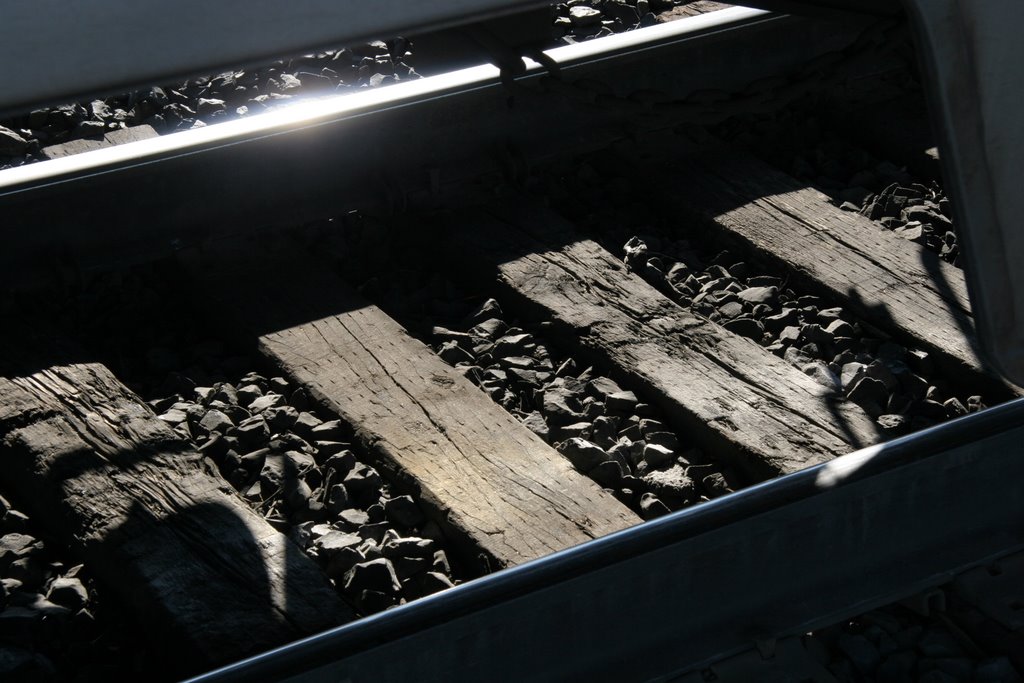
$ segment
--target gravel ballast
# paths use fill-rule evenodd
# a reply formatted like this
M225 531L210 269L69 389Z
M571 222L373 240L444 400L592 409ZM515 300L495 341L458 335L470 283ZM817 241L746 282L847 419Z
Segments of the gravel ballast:
M141 636L138 626L127 620L92 577L88 567L79 561L57 540L47 536L5 496L12 492L0 494L0 681L61 681L170 680L148 666L154 652Z
M845 135L840 124L832 122L828 114L829 101L822 101L816 107L801 105L767 115L735 118L714 128L715 135L748 149L768 162L825 193L843 210L857 212L877 222L879 226L936 253L944 260L958 267L961 263L958 235L949 198L938 181L917 178L902 165L891 160L879 158ZM886 106L884 102L875 106L882 108Z
M434 326L431 333L437 353L571 461L576 469L589 476L647 520L729 492L738 486L736 475L716 465L668 425L658 409L640 400L636 394L589 366L557 351L542 339L543 329L529 332L508 322L498 301L487 298L453 328Z
M158 268L147 267L101 276L79 289L0 298L0 315L30 325L42 346L62 337L92 349L87 356L103 361L171 427L206 455L243 499L317 563L360 617L451 587L474 576L463 571L436 524L426 519L416 498L393 488L350 440L349 428L314 404L304 390L264 369L259 358L246 349L211 334L212 324L191 314L180 282ZM0 619L11 626L0 634L0 680L162 680L154 669L153 643L145 628L126 622L120 602L91 578L88 562L67 555L58 542L40 535L17 508L16 493L0 491L0 535L3 539L0 554ZM25 371L6 354L3 374ZM26 361L35 368L42 358Z
M827 388L861 406L875 420L883 438L891 438L983 409L988 403L981 392L945 379L927 352L905 346L832 301L799 289L790 280L790 274L742 255L722 250L703 234L655 210L643 198L643 178L625 177L613 161L598 154L577 166L574 172L546 183L544 190L554 205L587 231L597 234L609 250L622 256L626 266L683 307L759 344L802 370Z
M429 521L412 497L394 492L377 471L353 450L347 426L314 406L306 391L281 378L249 372L234 382L220 382L149 401L152 408L184 438L196 443L200 450L216 463L221 473L240 495L276 528L287 535L324 569L345 599L363 616L456 585L438 524Z

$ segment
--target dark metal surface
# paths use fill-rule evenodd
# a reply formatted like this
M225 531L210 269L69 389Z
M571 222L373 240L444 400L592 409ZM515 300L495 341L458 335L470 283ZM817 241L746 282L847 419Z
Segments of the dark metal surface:
M1024 546L1024 491L1008 484L1024 477L1024 403L1024 399L724 497L480 580L198 678L203 683L246 681L469 681L662 680L728 654L820 627L949 580L956 573Z
M955 212L975 320L985 357L1017 385L1024 385L1024 254L1024 193L1021 189L1021 174L1024 169L1024 127L1019 114L1024 103L1024 43L1015 30L1024 22L1024 3L1014 0L986 0L980 3L963 0L905 0L918 33L922 63L928 75L929 111L939 138L943 172Z
M298 55L318 48L343 46L370 39L387 39L400 34L482 20L548 4L537 0L390 0L384 3L361 0L178 0L172 5L156 0L107 0L85 3L69 3L58 0L4 3L0 32L0 63L5 65L0 101L0 112L17 112L45 103L59 104L89 96L124 92L133 87L158 85L178 78L211 73L218 68L233 68L287 55Z
M829 16L846 19L858 16L894 16L902 13L903 9L900 0L744 0L744 6L757 7L773 11L801 14L809 14L815 16Z
M105 266L157 258L217 235L298 224L355 209L381 211L450 202L467 194L488 200L491 188L521 173L524 165L604 145L636 134L646 123L634 110L588 105L533 88L516 89L512 104L494 66L484 67L305 104L238 121L0 172L0 235L6 248L0 255L0 289L47 281L58 271L88 271ZM751 81L780 73L852 41L859 32L838 25L738 8L549 51L569 80L584 76L613 84L624 94L651 87L679 96L710 86L741 89ZM716 59L724 43L744 41L741 69L734 60ZM536 66L519 82L528 85L539 80L543 70ZM657 118L652 125L669 125Z

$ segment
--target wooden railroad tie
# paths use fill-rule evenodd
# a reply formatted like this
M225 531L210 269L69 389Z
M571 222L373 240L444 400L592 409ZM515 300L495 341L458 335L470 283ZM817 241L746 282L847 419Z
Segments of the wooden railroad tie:
M616 370L619 376L644 392L647 399L660 405L677 427L714 455L721 457L756 480L800 470L879 440L874 425L859 407L829 393L827 388L758 345L682 309L639 277L627 271L624 264L596 243L577 234L569 223L550 211L523 203L513 209L467 212L450 219L453 250L459 250L460 262L480 266L488 279L496 274L499 285L526 318L552 320L551 332L563 343Z
M97 577L151 634L155 649L174 670L185 675L230 662L349 621L354 617L317 566L284 536L242 502L204 457L176 434L102 365L92 363L49 367L25 376L0 379L0 478L38 522L81 554Z
M260 352L351 426L355 437L392 481L419 493L428 514L444 528L463 553L482 554L490 569L516 565L641 522L639 517L581 473L562 456L377 307L363 299L328 268L305 254L276 252L272 267L243 266L233 254L238 270L225 277L228 260L221 260L216 285L207 290L224 297L236 325L258 337ZM208 268L195 266L196 277L210 277Z
M1009 386L984 367L976 350L978 346L963 272L925 248L893 234L863 216L839 209L822 193L752 157L720 144L708 149L680 153L660 178L654 196L683 220L695 219L731 244L770 259L785 269L801 284L836 301L866 321L910 345L928 351L949 375L984 388L995 401L1020 395L1020 388Z

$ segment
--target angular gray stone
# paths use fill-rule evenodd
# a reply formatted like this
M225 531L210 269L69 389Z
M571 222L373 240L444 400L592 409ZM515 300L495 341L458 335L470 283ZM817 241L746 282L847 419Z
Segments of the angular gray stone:
M608 395L606 398L606 406L609 411L614 412L627 413L634 410L638 402L637 398L633 392L629 391L620 391Z
M7 127L0 125L0 156L10 156L14 157L22 155L26 153L28 145L28 141L24 139L21 135Z
M888 399L889 393L887 389L883 383L875 378L864 376L854 382L851 386L847 393L847 398L856 403L872 402L880 406L886 405Z
M297 421L299 416L299 411L290 405L286 405L268 409L263 412L263 416L271 431L278 433L292 428Z
M657 431L645 435L645 439L649 445L656 445L661 446L673 451L678 450L679 445L677 436L674 433L666 431Z
M199 98L197 103L196 110L197 114L202 117L208 117L218 112L223 112L226 108L224 100L212 98Z
M786 344L796 344L800 339L800 328L797 326L791 325L784 328L780 333L778 337L778 342Z
M724 304L718 308L718 311L723 318L728 319L732 319L737 318L743 314L744 310L743 305L737 301L733 301Z
M185 423L187 420L187 414L180 410L171 408L171 409L158 416L159 419L173 426L176 426Z
M547 441L550 433L546 422L540 412L536 411L532 411L522 419L523 424L536 434L543 440Z
M812 358L796 347L787 347L782 358L792 365L801 368L812 362Z
M423 558L398 556L390 558L400 581L405 589L409 579L421 575L430 568L431 564L428 560Z
M653 519L668 514L671 510L654 494L649 492L642 495L639 503L642 517L646 520Z
M498 339L494 344L492 355L495 357L519 356L528 355L530 347L534 345L532 334L524 333L521 334L508 335Z
M51 585L46 597L50 601L75 611L86 605L89 601L89 594L80 579L76 578L58 577Z
M848 390L855 380L861 376L866 366L862 363L856 362L851 362L843 364L840 376L841 384L844 390Z
M628 471L624 466L621 461L612 459L603 462L588 471L586 474L602 487L614 490L620 487L623 479Z
M607 453L595 444L582 438L574 437L562 442L557 446L557 450L565 456L580 472L587 472L610 458Z
M905 428L910 423L906 416L898 414L886 414L878 417L876 421L883 430L891 432L899 432Z
M503 321L497 318L490 318L472 327L470 333L478 337L489 339L495 339L508 328L507 324Z
M968 414L968 410L956 397L946 400L943 404L949 417L954 418Z
M729 486L723 474L715 472L706 476L702 479L702 483L706 491L713 496L723 495L731 492L732 490Z
M313 430L324 422L309 412L303 411L299 413L291 427L292 430L304 438L314 439Z
M584 421L562 426L555 427L552 431L552 439L555 441L563 441L573 438L582 438L587 439L591 431L591 423Z
M649 443L644 446L643 453L643 459L650 467L655 468L671 463L675 457L675 453L670 449L660 445Z
M238 397L238 393L234 386L228 383L221 383L215 386L215 390L212 396L212 400L218 400L231 405L237 405L239 402Z
M255 399L247 406L251 413L255 414L274 407L284 406L288 403L283 395L275 393L269 393Z
M379 474L372 468L361 463L356 463L353 467L347 474L343 482L350 493L357 498L364 495L375 495L379 492L382 482Z
M230 435L236 437L243 448L247 450L255 449L264 446L270 438L270 430L265 419L261 415L257 415L242 421L238 426L228 431Z
M770 331L774 334L778 334L788 326L798 327L799 321L799 312L793 308L783 308L781 313L771 316L765 317L762 321L766 329Z
M644 273L649 254L647 244L639 238L634 236L627 241L623 248L624 252L624 261L628 271ZM570 20L577 26L583 26L589 23L596 23L600 21L601 13L597 10L587 7L575 7L570 10ZM575 11L579 16L574 18L571 14Z
M461 362L472 363L474 359L471 353L463 348L457 341L446 341L438 348L437 352L438 356L447 363L453 366Z
M851 337L855 336L855 330L851 324L842 320L834 320L825 327L825 331L834 338L837 337Z
M499 304L495 299L492 298L485 301L466 317L466 321L472 324L477 324L489 319L497 318L499 319L503 317L503 314Z
M721 324L727 330L733 333L756 341L760 341L764 333L764 326L758 321L748 317L723 321Z
M761 304L774 305L778 298L779 291L778 287L771 286L765 287L751 287L743 290L738 293L739 299L752 305Z
M555 425L564 425L579 422L583 416L582 411L581 392L576 390L579 383L574 381L567 381L563 378L558 378L544 390L541 409L548 423Z
M594 378L587 383L587 391L592 395L604 400L611 394L620 393L622 390L614 381L606 377L600 376Z
M888 366L880 360L875 360L866 366L864 373L867 377L873 378L883 383L887 390L892 391L898 388L899 384L898 380Z
M641 479L649 490L671 507L678 507L695 502L698 498L695 483L688 475L685 468L681 465L677 464L666 470L650 472L644 475Z
M332 484L328 492L324 503L328 510L336 514L350 507L351 503L347 490L342 483Z
M410 496L403 495L385 500L384 507L388 519L397 524L409 528L414 527L426 521L422 512Z
M272 488L283 488L287 483L296 481L305 473L315 467L315 462L311 455L297 451L287 451L283 453L267 452L263 466L260 473L261 482Z
M214 409L208 411L200 421L199 426L207 433L225 433L235 426L227 414L219 410Z
M310 438L315 441L332 441L339 442L343 441L347 435L346 430L340 420L330 420L319 424L313 427L310 431Z
M317 550L320 557L328 559L348 548L356 548L363 542L363 538L354 533L349 533L332 529L325 534L317 538L313 541L313 545Z
M442 573L432 571L424 574L419 580L419 585L420 595L428 595L445 590L454 586L451 580Z
M666 277L673 285L679 285L686 281L692 272L688 266L681 262L676 262L669 270Z
M338 513L338 519L348 525L354 527L358 527L366 525L369 523L369 516L365 511L353 508L349 508Z
M239 388L236 393L236 399L238 404L244 407L249 407L253 401L262 396L263 392L257 384L248 384Z
M352 567L345 575L344 587L347 592L366 591L375 591L387 594L397 593L402 589L391 561L383 557L371 561L359 563Z
M401 538L396 535L391 538L385 538L382 548L383 556L393 559L399 557L416 558L433 561L437 543L429 539L414 537Z
M0 570L4 569L14 562L21 559L29 556L40 549L42 544L32 537L26 534L18 533L8 533L0 538Z
M840 379L834 374L827 364L820 360L814 360L800 368L802 371L814 379L820 384L832 390L841 391L841 386Z
M801 341L806 343L827 344L832 342L834 338L832 334L828 332L819 325L815 323L801 325Z

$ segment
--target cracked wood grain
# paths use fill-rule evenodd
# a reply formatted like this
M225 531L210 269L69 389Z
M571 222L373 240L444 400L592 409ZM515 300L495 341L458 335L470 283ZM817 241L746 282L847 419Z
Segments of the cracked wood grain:
M488 215L477 212L455 219L455 234L466 262L485 263L496 268L498 281L527 314L553 321L552 333L616 371L663 408L687 436L757 478L792 472L837 456L878 440L872 422L859 408L838 398L802 372L751 342L682 309L624 267L621 261L592 241L575 234L571 225L547 210L525 205Z
M419 491L428 513L444 527L467 555L482 555L493 568L515 565L639 523L637 516L588 478L576 471L569 462L378 308L367 302L324 267L294 252L276 261L273 268L259 269L260 283L246 282L242 275L235 278L244 294L231 299L237 324L258 334L260 352L351 426L357 439L368 448L377 465L402 485Z
M101 364L54 366L23 377L0 378L0 477L38 520L85 558L106 589L113 591L153 637L156 650L184 673L195 673L343 623L354 617L318 568L296 547L241 501L201 454L179 437Z

